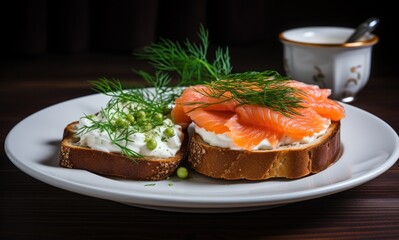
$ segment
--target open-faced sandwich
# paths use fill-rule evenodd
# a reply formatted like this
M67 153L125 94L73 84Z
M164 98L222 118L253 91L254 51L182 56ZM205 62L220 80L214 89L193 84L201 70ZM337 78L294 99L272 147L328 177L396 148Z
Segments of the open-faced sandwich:
M187 124L192 123L196 131L190 141L188 161L190 165L195 171L210 177L231 180L239 179L262 180L276 177L294 179L322 171L328 167L337 160L341 152L340 135L340 121L345 115L344 108L335 101L328 98L330 90L292 80L287 80L275 72L268 71L229 75L222 79L187 88L176 101L176 105L172 112L172 119L177 123Z
M187 169L183 167L178 169L187 152L188 143L187 126L175 124L170 118L170 111L176 97L180 95L182 87L201 82L205 79L204 64L214 67L206 61L208 43L208 32L201 26L200 32L201 44L186 42L185 47L166 39L161 39L159 43L155 43L136 52L136 56L146 60L156 68L154 73L133 69L135 73L147 83L145 88L122 86L121 82L104 78L94 82L95 90L111 97L109 104L94 114L89 114L68 124L65 128L60 148L60 166L67 168L82 169L103 175L139 180L164 180L176 172L178 177L183 178L187 177ZM229 56L219 49L216 53L219 59L214 61L214 65L221 65ZM177 83L171 84L172 78L170 72L174 72L178 77Z
M184 128L173 123L169 116L170 108L168 95L150 89L132 89L124 91L121 86L113 82L104 80L95 82L97 89L111 96L109 103L95 114L82 116L79 120L69 123L65 128L60 150L60 165L67 168L82 169L103 175L139 180L162 180L175 173L186 152L187 138Z
M85 169L100 174L139 180L162 180L174 173L188 151L188 165L196 171L206 176L230 180L242 179L259 180L274 178L296 179L324 170L336 161L341 154L340 133L341 120L345 115L344 108L334 100L329 99L330 90L290 80L274 71L232 73L228 49L216 49L214 62L207 61L208 39L208 32L201 26L199 34L200 40L199 44L187 42L183 45L164 39L140 50L136 55L149 62L156 70L154 75L141 71L135 71L154 87L153 93L138 89L123 90L117 83L106 81L95 82L96 89L112 97L107 106L94 115L87 115L66 126L61 146L60 165L69 168ZM191 123L195 131L190 141L185 131ZM170 86L173 73L177 84ZM169 112L172 103L175 107Z

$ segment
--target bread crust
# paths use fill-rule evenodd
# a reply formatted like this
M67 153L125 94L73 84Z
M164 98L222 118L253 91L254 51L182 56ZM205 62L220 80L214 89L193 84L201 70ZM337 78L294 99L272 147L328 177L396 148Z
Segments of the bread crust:
M189 145L188 162L191 167L197 172L210 177L231 180L245 179L250 180L263 180L273 178L280 178L295 179L319 172L325 169L335 162L339 157L341 153L340 130L340 121L336 121L331 123L325 134L321 136L314 142L310 144L303 144L292 146L281 147L274 150L258 150L254 151L234 150L212 146L203 141L200 135L194 133Z
M76 143L80 140L76 135L76 130L78 121L74 121L67 125L64 130L63 137L60 148L59 164L61 167L77 169L82 169L102 175L137 180L148 180L155 181L162 180L175 173L178 166L185 156L188 141L187 134L185 132L183 143L181 148L174 157L167 158L147 157L131 159L121 154L96 150L86 147L78 146Z

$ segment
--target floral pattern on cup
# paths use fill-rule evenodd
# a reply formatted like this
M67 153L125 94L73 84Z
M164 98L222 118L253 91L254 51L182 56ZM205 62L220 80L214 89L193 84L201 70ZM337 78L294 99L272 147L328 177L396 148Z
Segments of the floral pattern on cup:
M351 73L355 75L354 77L349 77L346 82L345 85L346 89L352 82L354 85L358 85L361 79L361 74L359 70L362 66L359 64L360 65L352 66L350 69L350 73Z
M327 87L325 83L325 73L324 75L320 67L316 66L314 66L314 68L316 71L316 72L313 76L313 81L322 88L326 88Z
M357 65L350 67L350 72L348 73L352 76L349 76L344 85L345 89L342 95L343 98L354 97L356 93L358 90L358 86L360 85L361 77L361 71L362 65L360 64L358 65Z

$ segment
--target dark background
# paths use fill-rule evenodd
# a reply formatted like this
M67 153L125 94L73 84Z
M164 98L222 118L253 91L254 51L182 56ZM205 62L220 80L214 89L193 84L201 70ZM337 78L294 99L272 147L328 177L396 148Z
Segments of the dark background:
M116 1L74 0L49 1L43 0L29 1L18 0L3 2L0 12L1 42L0 49L2 64L0 71L6 71L9 64L21 59L33 61L51 55L67 57L96 54L132 56L132 51L147 45L161 37L179 41L186 39L195 40L200 22L209 29L211 44L219 46L230 46L233 66L238 64L238 70L251 70L249 68L274 68L281 71L282 59L282 46L277 37L281 31L295 27L328 25L333 26L356 27L363 21L370 17L380 17L380 24L374 32L381 39L373 50L373 62L378 64L378 69L373 68L372 74L383 74L394 69L397 52L394 34L396 30L396 8L383 1L375 1L372 5L357 1L330 0L318 1L297 1L277 0L273 1L251 0L155 0L133 1L122 0ZM245 63L233 57L246 53L251 54ZM266 64L256 64L263 60Z
M373 59L370 80L353 105L381 118L399 132L398 105L397 52L397 8L383 1L375 1L370 5L363 1L334 0L310 1L264 0L148 0L136 1L116 0L112 1L90 0L4 0L0 6L0 135L0 145L4 147L5 137L16 124L30 115L48 106L93 93L88 81L103 76L140 81L132 75L131 68L149 67L131 55L134 50L147 45L161 37L170 38L174 40L195 39L200 22L209 28L212 46L229 46L234 70L282 70L282 45L278 39L278 34L289 28L320 25L355 27L369 17L380 17L380 24L374 33L381 39L373 48ZM57 188L39 181L14 166L2 147L0 154L0 239L108 239L106 237L132 239L335 239L399 239L399 220L398 163L376 179L353 189L332 195L281 207L259 211L230 214L188 214L148 210L91 197Z

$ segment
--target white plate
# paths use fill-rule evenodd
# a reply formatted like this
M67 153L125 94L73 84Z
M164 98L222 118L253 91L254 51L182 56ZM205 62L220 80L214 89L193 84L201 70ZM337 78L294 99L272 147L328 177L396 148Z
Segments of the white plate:
M108 101L108 97L100 94L94 94L88 96L74 99L51 106L31 115L16 125L7 136L5 143L5 151L13 163L20 169L31 176L48 184L70 191L90 196L114 201L139 207L180 212L234 212L268 208L328 195L343 191L357 186L375 178L390 168L397 160L399 156L399 139L397 133L387 124L376 116L350 105L343 104L346 110L346 117L342 122L342 142L344 150L340 159L332 166L320 173L296 180L238 181L225 181L212 179L192 173L191 179L181 180L174 178L168 180L156 182L145 182L108 178L82 170L66 169L58 166L59 147L64 127L70 122L78 119L84 114L96 113Z

